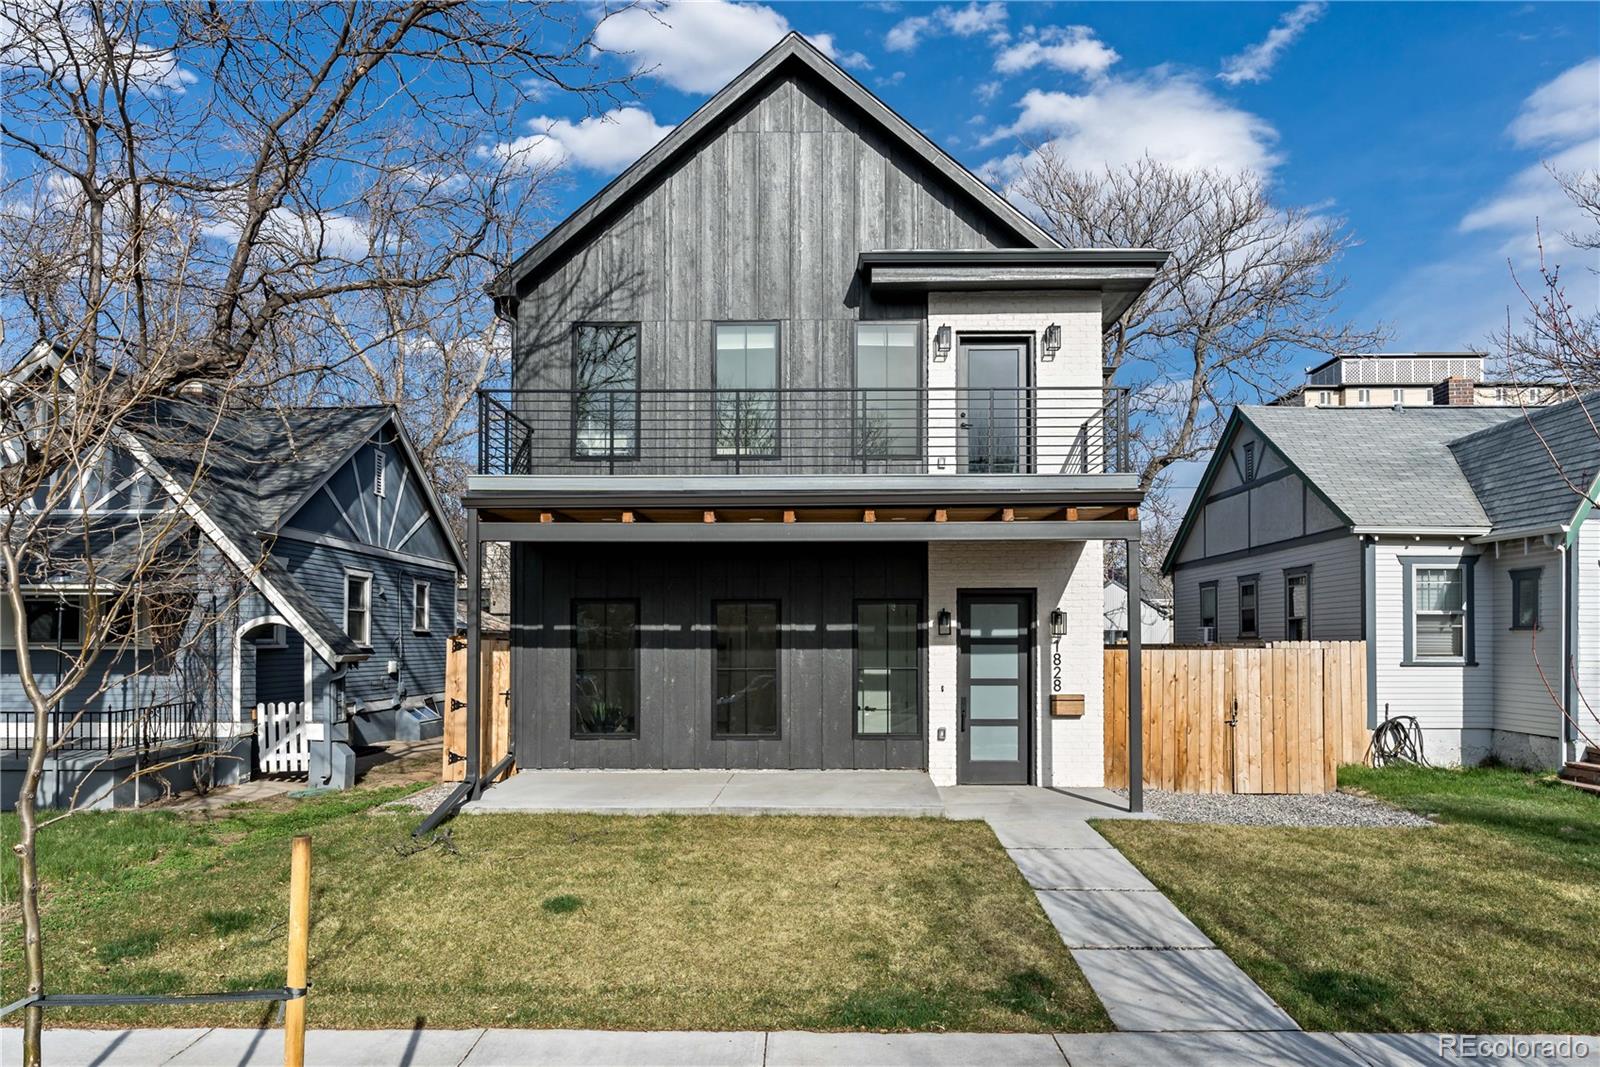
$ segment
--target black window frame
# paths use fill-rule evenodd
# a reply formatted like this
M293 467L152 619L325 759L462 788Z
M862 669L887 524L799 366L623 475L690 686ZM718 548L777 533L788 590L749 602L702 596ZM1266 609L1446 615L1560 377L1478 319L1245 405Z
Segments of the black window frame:
M1308 565L1283 569L1283 640L1288 641L1313 641L1313 596L1314 588L1313 567ZM1305 607L1303 633L1299 636L1290 636L1290 621L1299 617L1291 615L1292 596L1290 591L1291 581L1303 577L1305 581Z
M571 641L569 651L571 659L569 666L569 738L575 741L637 740L640 736L642 716L640 599L626 597L573 597L570 604ZM629 732L585 732L579 729L578 657L579 626L578 617L581 606L589 604L625 604L631 606L633 613L631 650L632 666L633 729ZM614 668L602 668L609 671Z
M852 600L851 723L852 740L861 741L919 741L925 736L927 672L926 664L928 629L923 600L919 598L899 597L867 597ZM917 728L914 733L876 732L861 732L860 727L861 631L860 610L863 605L892 604L910 605L917 621L916 692L916 718Z
M639 460L642 449L641 393L643 352L642 337L642 322L635 320L617 320L613 321L581 321L572 323L570 331L570 367L569 458L576 462L610 462ZM633 400L633 434L631 447L625 450L615 449L615 434L610 435L613 447L606 451L584 451L579 442L579 397L587 392L579 383L579 336L582 329L632 329L634 334L635 360L632 390ZM627 390L615 389L607 392L624 392Z
M878 461L892 462L922 459L927 451L927 346L924 321L912 319L855 320L852 331L851 376L852 390L850 420L851 424L851 458L867 462ZM908 327L914 331L916 356L917 382L910 389L914 392L916 409L916 435L910 452L868 453L864 447L861 415L864 398L859 380L860 334L863 327ZM886 391L900 391L900 387L886 387Z
M711 395L710 404L710 456L712 460L733 462L779 460L783 452L783 397L784 343L782 321L767 319L717 320L711 323L710 342ZM771 326L774 331L774 386L769 390L751 389L725 390L719 385L717 373L718 353L718 332L725 327L747 327L752 326ZM773 419L771 452L746 451L741 448L722 452L718 439L718 417L719 405L724 391L752 393L770 392L772 396Z
M1541 590L1544 567L1520 568L1509 571L1509 577L1511 584L1511 631L1537 631L1542 629L1541 618ZM1532 591L1532 623L1525 625L1519 622L1526 593L1525 583L1531 582Z
M78 649L82 647L83 634L84 598L76 595L29 595L24 592L24 623L30 649ZM35 617L47 614L53 617L53 637L35 638L31 636ZM65 635L67 618L74 619L74 634L70 638ZM2 609L8 613L7 628L11 629L10 608L8 604Z
M781 740L783 735L783 680L782 663L784 650L782 602L778 597L727 597L712 599L710 610L710 631L712 636L711 675L711 737L715 740ZM733 733L719 731L717 701L720 690L719 682L723 671L753 673L750 667L726 668L719 666L717 640L719 607L733 604L742 605L747 608L751 605L771 605L774 611L775 632L773 678L775 717L775 727L772 733Z
M1258 573L1239 576L1237 580L1236 597L1236 626L1238 637L1260 639L1260 577ZM1244 624L1244 588L1248 585L1252 588L1253 603L1251 609L1254 614L1254 626L1246 631Z
M1217 581L1213 580L1199 583L1197 600L1198 616L1198 625L1203 629L1209 625L1215 635L1218 625L1218 618L1220 610L1220 600ZM1206 622L1205 607L1205 597L1208 590L1212 596L1212 612L1210 622ZM1130 626L1132 616L1130 610Z

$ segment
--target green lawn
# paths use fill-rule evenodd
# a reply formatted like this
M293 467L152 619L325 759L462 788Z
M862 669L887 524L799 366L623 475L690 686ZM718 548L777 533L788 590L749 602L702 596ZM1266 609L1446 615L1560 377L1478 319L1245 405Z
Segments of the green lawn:
M399 789L307 800L288 807L234 810L209 822L174 814L126 813L75 817L44 832L49 987L59 991L167 992L282 985L289 837L307 831L314 839L311 1025L324 1027L499 1026L647 1029L888 1029L1005 1031L1100 1030L1110 1023L1019 874L983 823L935 820L701 817L471 816L450 824L456 853L437 848L402 855L417 816L376 810ZM271 1017L258 1006L51 1012L55 1025L246 1025ZM19 996L20 951L13 868L7 867L0 998Z
M1475 1032L1600 1032L1600 800L1555 783L1553 777L1502 769L1447 770L1342 768L1339 782L1411 810L1434 815L1444 826L1427 829L1288 829L1107 821L1096 826L1306 1029Z

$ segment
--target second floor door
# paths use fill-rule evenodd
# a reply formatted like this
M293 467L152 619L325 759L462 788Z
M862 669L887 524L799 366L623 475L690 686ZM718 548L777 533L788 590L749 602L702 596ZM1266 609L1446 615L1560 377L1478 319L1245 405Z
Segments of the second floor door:
M960 440L962 469L970 473L1025 473L1031 469L1030 427L1031 421L1030 363L1027 344L1019 339L965 342L959 349L959 376Z

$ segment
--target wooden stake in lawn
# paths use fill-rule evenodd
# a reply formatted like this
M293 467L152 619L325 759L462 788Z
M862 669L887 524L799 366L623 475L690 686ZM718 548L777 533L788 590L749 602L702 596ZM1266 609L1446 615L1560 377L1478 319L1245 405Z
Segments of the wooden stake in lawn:
M286 984L291 990L305 990L307 986L311 858L311 838L303 835L294 838L292 844L288 953ZM285 1067L303 1067L305 1059L306 996L302 995L285 1003L284 1059Z

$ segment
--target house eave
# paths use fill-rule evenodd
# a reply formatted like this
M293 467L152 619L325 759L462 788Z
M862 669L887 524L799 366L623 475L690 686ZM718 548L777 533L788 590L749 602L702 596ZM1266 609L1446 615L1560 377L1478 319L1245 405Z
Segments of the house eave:
M1366 525L1356 525L1350 531L1359 536L1370 536L1376 538L1409 538L1416 539L1425 538L1470 540L1482 537L1490 533L1492 528L1480 526L1462 527L1398 527Z

